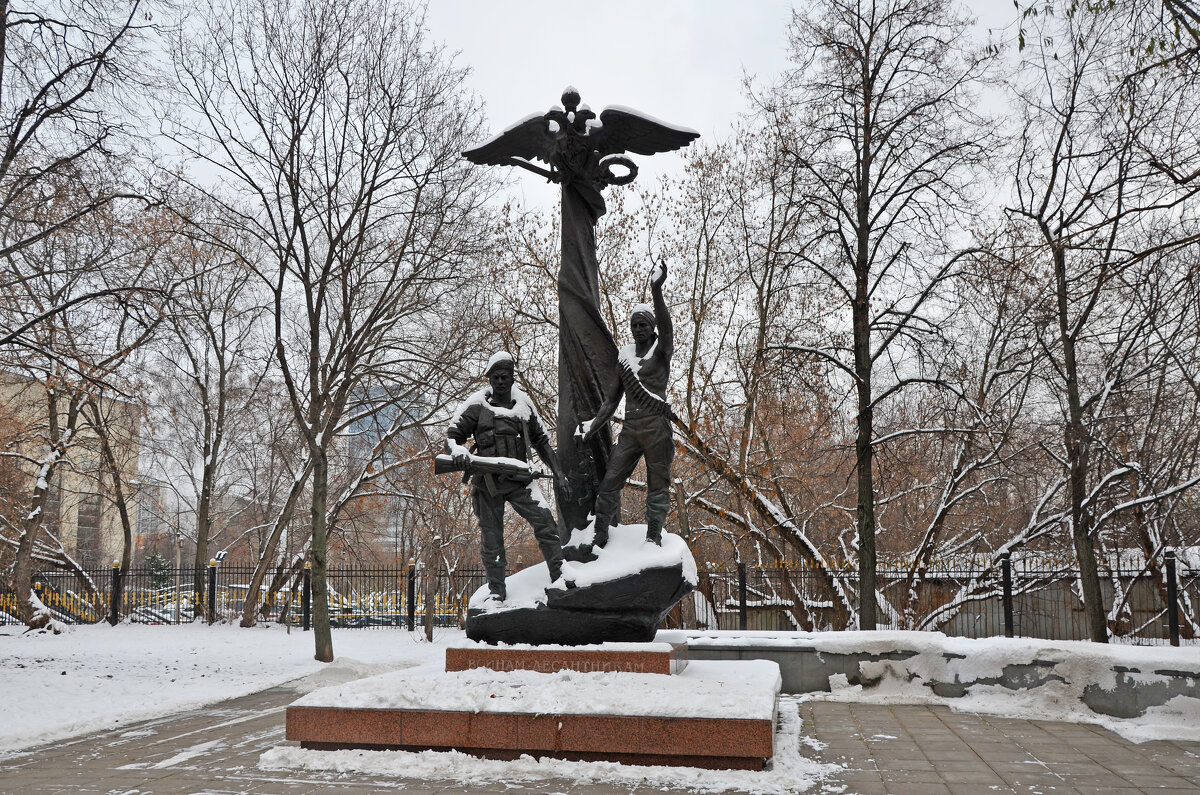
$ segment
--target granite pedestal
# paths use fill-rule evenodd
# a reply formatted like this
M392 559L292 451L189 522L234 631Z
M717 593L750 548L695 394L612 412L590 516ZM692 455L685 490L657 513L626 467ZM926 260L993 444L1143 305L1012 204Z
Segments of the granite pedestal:
M487 758L512 759L525 755L562 759L713 768L761 769L773 755L777 697L781 681L777 664L767 661L687 663L683 650L668 644L604 644L588 647L489 647L483 644L447 649L445 670L430 668L400 671L306 694L286 710L286 737L305 748L321 750L455 750Z

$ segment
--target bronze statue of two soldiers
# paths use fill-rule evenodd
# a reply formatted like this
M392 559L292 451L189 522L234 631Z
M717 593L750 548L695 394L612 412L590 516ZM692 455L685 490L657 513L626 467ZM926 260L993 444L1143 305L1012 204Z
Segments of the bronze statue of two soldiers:
M484 373L490 384L462 402L447 428L446 451L457 469L471 472L472 505L480 527L482 556L489 591L498 602L506 600L506 556L503 538L504 506L509 505L532 526L553 583L562 577L569 588L574 583L574 573L564 558L557 522L528 462L533 450L557 481L561 477L556 456L542 422L529 398L514 384L515 362L509 354L499 351L490 359ZM651 283L653 305L639 304L631 311L630 328L634 342L619 349L619 371L613 375L606 399L595 417L580 424L576 432L586 443L609 421L624 394L626 407L623 429L615 443L596 499L593 547L605 547L610 527L619 520L620 492L639 460L644 457L648 475L646 506L646 541L660 545L663 523L669 510L671 467L674 451L666 393L673 350L673 329L661 290L667 274L665 266L658 265Z
M527 454L532 446L552 470L559 517L556 543L550 537L552 516L531 474L493 475L491 480L476 474L472 486L483 539L484 563L493 596L504 598L502 524L504 504L509 503L531 522L553 579L571 580L570 568L562 563L562 548L574 530L585 530L594 515L593 547L603 547L618 513L621 489L640 457L645 457L649 474L646 517L648 541L659 543L669 504L670 470L674 451L666 392L673 345L671 324L661 292L667 275L664 264L656 267L651 281L653 306L635 306L629 325L635 342L618 350L600 312L598 266L595 243L595 223L606 210L602 188L634 180L638 168L624 153L647 155L681 149L700 135L695 131L666 124L627 108L609 107L597 115L580 102L579 92L569 86L562 95L562 106L525 119L463 156L477 164L520 166L562 185L561 262L558 276L559 316L558 451L551 450L543 427L530 406L529 421L517 424L525 435L507 451ZM488 394L468 399L451 424L447 446L462 467L471 461L464 442L473 432L479 445L478 420L468 417L474 405L497 416L504 412L502 396L517 406L522 401L492 384ZM618 441L612 445L608 422L623 394L626 402L625 424ZM531 162L536 159L548 164L548 170Z

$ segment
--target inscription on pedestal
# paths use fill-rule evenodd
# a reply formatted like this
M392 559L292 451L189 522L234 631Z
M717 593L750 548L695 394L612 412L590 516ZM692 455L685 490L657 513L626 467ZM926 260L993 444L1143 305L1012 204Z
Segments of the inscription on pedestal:
M626 650L554 648L545 649L480 647L476 648L447 648L445 671L461 671L476 668L486 668L502 672L525 670L546 673L568 670L587 673L620 672L644 674L678 674L687 666L686 644L671 644L670 649Z

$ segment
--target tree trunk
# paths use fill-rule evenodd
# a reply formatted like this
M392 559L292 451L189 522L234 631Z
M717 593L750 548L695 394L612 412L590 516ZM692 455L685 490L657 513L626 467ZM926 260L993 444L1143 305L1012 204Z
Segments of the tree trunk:
M315 659L322 662L332 662L334 658L330 622L327 580L327 527L326 506L328 494L328 460L326 450L317 448L313 455L313 471L311 525L312 535L311 570L312 592L312 614L315 648Z
M865 280L860 281L861 304L856 300L854 311L855 369L857 378L856 465L859 584L859 630L875 630L877 623L876 584L876 570L877 560L875 530L872 439L873 433L873 413L871 389L871 374L869 320L866 309Z
M877 623L876 584L876 551L873 470L873 427L870 292L870 257L871 155L872 149L870 119L872 96L868 81L864 78L864 119L861 161L856 200L855 294L852 305L853 342L857 400L855 458L857 494L856 515L858 534L859 594L859 630L875 630Z
M20 523L21 535L12 572L11 587L17 599L20 618L31 629L41 629L50 622L51 616L40 609L33 596L33 552L37 534L41 528L41 521L49 495L48 484L55 465L51 462L43 466L30 503L30 509Z
M424 572L424 598L425 602L424 617L424 634L427 641L432 643L434 639L434 627L437 615L437 589L440 567L440 539L434 537L434 543L430 544Z
M108 435L108 429L104 427L100 411L100 402L93 399L90 403L92 413L96 419L94 429L99 440L101 450L113 489L113 498L119 514L123 536L121 561L111 597L118 609L116 613L110 612L109 621L114 625L120 621L120 609L126 577L131 567L133 539L130 516L119 467Z
M198 503L196 543L193 564L193 618L201 618L208 619L206 593L207 589L208 547L207 539L209 520L206 502L201 498Z
M857 403L855 452L856 484L856 517L858 533L859 594L859 630L875 630L877 623L876 583L876 531L874 515L872 367L870 303L872 175L874 147L873 133L875 96L873 78L868 66L871 60L869 41L861 63L861 102L862 120L855 201L855 248L854 257L855 291L852 303L853 348Z
M1072 538L1080 570L1080 582L1084 607L1090 636L1093 641L1103 643L1108 642L1108 629L1091 529L1092 515L1086 506L1089 448L1086 429L1083 423L1083 415L1078 380L1078 370L1074 340L1069 324L1065 250L1056 245L1053 254L1055 271L1059 330L1063 353L1063 369L1065 374L1069 417L1064 433L1069 467L1070 521Z
M274 523L270 534L260 555L249 585L241 619L240 627L252 627L258 622L261 588L268 569L272 564L284 528L290 522L295 509L295 505L312 471L312 460L311 455L304 467L302 474L294 480L284 504ZM277 578L272 583L272 592L282 584L284 578Z
M194 615L203 615L209 625L215 621L215 616L208 615L208 601L206 600L209 538L211 531L211 517L214 486L214 472L213 451L211 445L206 441L203 447L204 461L200 493L197 498L196 548L194 562L194 586L195 604ZM206 434L208 433L209 419L205 416Z
M40 629L51 623L52 616L43 609L33 590L34 563L33 556L37 536L43 520L51 483L57 464L62 460L72 440L78 416L78 401L71 399L68 404L65 427L59 425L58 394L52 390L47 393L49 437L53 442L53 447L46 455L37 474L29 510L19 523L21 534L12 570L11 587L17 599L20 619L31 629Z

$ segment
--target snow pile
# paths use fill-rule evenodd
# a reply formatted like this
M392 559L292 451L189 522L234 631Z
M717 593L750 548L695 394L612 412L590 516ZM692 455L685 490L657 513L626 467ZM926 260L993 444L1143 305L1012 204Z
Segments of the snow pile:
M294 702L295 706L432 710L531 714L660 716L665 717L771 719L780 685L779 665L769 660L733 662L693 661L678 675L615 672L579 672L567 670L550 673L522 670L503 672L482 668L453 672L444 671L440 661L416 668L368 678L313 692Z
M526 755L512 762L482 759L458 752L344 751L319 751L280 746L261 755L259 767L266 770L301 769L420 780L451 781L463 786L484 786L498 789L518 789L524 783L566 779L578 784L609 785L642 790L672 788L700 793L739 791L771 795L804 792L829 775L841 770L840 766L816 762L800 754L802 722L794 699L780 701L774 757L767 771L709 770L700 768L617 764L610 762L582 762L551 759L538 760Z
M1153 672L1167 667L1184 666L1200 679L1200 657L1194 649L1164 651L1145 647L1112 647L1084 642L1043 643L1002 638L974 640L941 637L942 643L929 643L910 659L861 662L859 668L864 681L879 681L871 687L831 681L832 692L811 694L811 699L883 704L941 704L956 711L1037 720L1092 723L1103 726L1133 742L1161 739L1200 740L1200 700L1180 694L1136 717L1119 718L1094 712L1084 700L1091 688L1112 692L1119 684L1114 666L1139 668L1141 672L1124 672L1135 686L1162 683L1167 677ZM1028 687L1016 689L1000 682L1009 666L1030 666L1035 668L1026 675ZM951 687L940 696L933 686L948 683ZM960 697L952 691L966 690Z
M103 625L74 627L67 634L27 633L13 626L0 633L0 688L4 693L4 720L0 725L0 753L183 711L262 690L311 675L294 686L304 691L442 658L445 642L463 638L460 631L443 631L441 643L426 644L405 632L334 630L335 663L326 666L313 659L313 633L291 632L277 626L249 628L202 625L163 626Z
M694 586L698 581L696 564L684 539L669 532L663 532L661 546L646 542L646 524L621 525L611 527L609 540L604 547L595 549L597 559L586 563L573 562L569 564L575 575L576 587L584 587L637 574L643 570L681 565L684 578ZM506 577L506 599L502 604L485 604L490 592L486 586L481 586L471 597L469 604L471 609L486 609L492 612L522 608L532 608L547 602L545 590L551 586L547 565L543 561ZM587 529L574 531L570 544L575 546L590 542L593 530L590 524ZM566 588L561 582L555 584L555 588Z
M503 643L494 645L462 637L458 639L450 640L445 644L447 649L461 648L483 650L493 649L514 650L533 650L543 652L563 653L588 652L637 653L674 654L675 646L666 642L615 642L611 641L599 643L567 646L542 644L540 645L524 643Z
M912 654L902 659L864 660L858 663L858 678L863 684L851 685L845 674L829 675L830 692L805 693L801 699L881 704L940 704L956 711L1027 719L1098 724L1134 742L1158 739L1200 740L1200 698L1193 697L1200 682L1200 648L1151 647L1021 638L960 639L933 632L880 631L868 632L704 632L662 631L655 638L662 643L687 641L690 649L763 647L777 654L790 648L820 655L859 655ZM1161 697L1163 702L1131 717L1113 717L1093 710L1118 703L1135 704L1134 692L1143 687L1146 699Z

